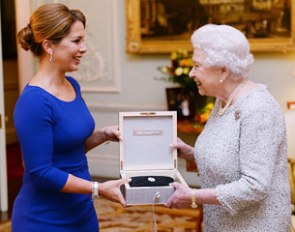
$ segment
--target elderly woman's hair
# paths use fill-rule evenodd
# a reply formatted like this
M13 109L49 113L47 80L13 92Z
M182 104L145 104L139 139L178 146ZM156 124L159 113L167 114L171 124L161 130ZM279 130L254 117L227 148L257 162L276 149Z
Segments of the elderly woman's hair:
M222 25L208 24L201 27L194 32L191 37L191 41L194 48L201 49L205 54L204 66L228 67L231 72L234 79L240 79L241 76L246 77L249 73L251 64L254 62L253 56L250 52L250 46L248 41L242 32L238 30L233 27L226 25Z
M27 50L31 50L34 55L38 57L42 56L43 54L42 42L46 39L51 41L56 44L58 43L66 36L70 33L71 27L76 21L82 22L85 28L86 23L86 19L84 15L81 11L77 10L72 10L68 9L65 5L57 3L53 3L51 4L45 4L36 9L30 18L29 24L18 32L17 36L17 40L23 49Z

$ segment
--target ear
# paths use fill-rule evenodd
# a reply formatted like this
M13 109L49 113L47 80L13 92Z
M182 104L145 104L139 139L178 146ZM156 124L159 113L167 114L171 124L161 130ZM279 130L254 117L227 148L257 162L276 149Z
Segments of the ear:
M45 52L49 54L52 53L53 49L53 46L52 42L46 39L42 42L42 47Z
M228 76L229 76L230 72L228 68L226 67L222 67L221 70L220 80L223 80L221 82L225 81Z

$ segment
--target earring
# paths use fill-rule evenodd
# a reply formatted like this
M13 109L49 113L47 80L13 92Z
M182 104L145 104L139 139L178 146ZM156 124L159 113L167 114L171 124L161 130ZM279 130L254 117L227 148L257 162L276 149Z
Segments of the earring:
M49 53L50 55L50 59L49 60L51 64L53 60L53 51L51 49Z
M219 83L223 83L223 80L221 79L220 78Z

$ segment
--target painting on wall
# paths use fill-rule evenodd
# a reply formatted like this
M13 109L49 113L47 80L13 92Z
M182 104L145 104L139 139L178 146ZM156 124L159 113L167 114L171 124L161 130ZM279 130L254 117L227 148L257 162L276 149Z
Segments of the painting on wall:
M126 0L127 43L126 46L127 51L131 53L166 53L181 48L191 50L190 40L190 36L194 30L207 23L222 24L227 24L235 27L243 32L250 41L252 51L285 51L294 49L294 42L295 38L294 33L294 9L295 5L293 0L247 0L229 1L217 0L213 1L205 0L185 0L181 1L177 0Z

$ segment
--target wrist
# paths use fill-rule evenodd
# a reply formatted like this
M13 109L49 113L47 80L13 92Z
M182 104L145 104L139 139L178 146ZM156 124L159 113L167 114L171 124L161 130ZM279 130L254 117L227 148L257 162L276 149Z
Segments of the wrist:
M106 133L106 129L104 126L101 130L101 133L100 138L102 142L104 142L108 141L108 138Z
M185 153L186 153L189 158L190 156L190 160L194 159L194 148L191 146L187 145L187 147Z
M92 183L92 199L93 201L99 197L99 183L95 181L93 182Z

